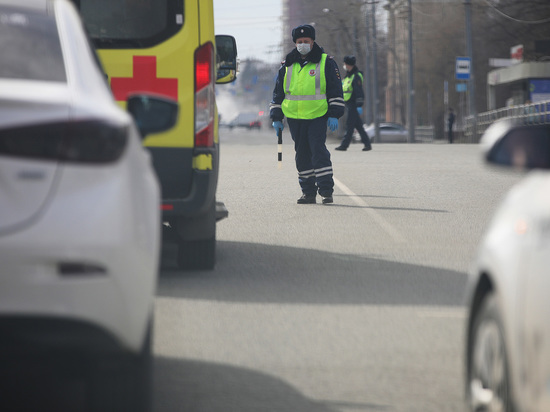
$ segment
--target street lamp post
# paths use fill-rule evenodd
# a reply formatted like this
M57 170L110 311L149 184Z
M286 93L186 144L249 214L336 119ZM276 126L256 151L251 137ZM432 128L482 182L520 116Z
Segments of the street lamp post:
M395 52L396 42L396 29L394 4L395 0L388 0L388 3L384 5L384 9L386 9L389 14L388 43L388 84L386 106L386 117L388 121L395 122L396 120L397 90L397 57Z
M408 0L408 61L408 88L409 93L408 116L408 143L414 143L415 139L414 109L414 98L415 90L414 92L413 72L414 68L413 64L413 48L412 25L412 9L411 0Z

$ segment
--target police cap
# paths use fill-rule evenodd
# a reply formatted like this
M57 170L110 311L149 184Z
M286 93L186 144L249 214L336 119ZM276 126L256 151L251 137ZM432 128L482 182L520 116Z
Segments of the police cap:
M344 63L353 66L355 66L356 62L356 57L352 55L348 55L344 57Z
M292 37L294 44L298 38L307 37L313 39L311 40L315 40L315 31L314 27L308 24L304 25L301 25L297 27L292 30Z

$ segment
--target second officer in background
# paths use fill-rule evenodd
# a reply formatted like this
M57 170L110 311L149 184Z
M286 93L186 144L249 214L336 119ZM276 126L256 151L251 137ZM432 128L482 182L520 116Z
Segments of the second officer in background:
M283 129L282 119L286 116L292 138L295 144L295 158L302 195L298 200L298 204L315 204L317 192L321 196L323 204L333 203L333 189L334 185L332 164L326 142L327 125L333 132L338 126L338 119L343 115L345 108L341 80L337 64L315 41L315 28L310 25L302 25L292 29L292 39L296 46L286 57L279 70L270 107L270 116L273 121L273 127L278 131Z
M346 132L343 138L341 145L335 148L335 150L344 151L349 147L354 131L357 130L361 138L362 143L364 144L363 151L367 151L371 150L371 143L369 138L363 127L363 122L360 116L362 113L362 107L364 103L363 80L363 74L358 69L356 65L356 59L354 55L344 56L344 68L347 72L343 82L343 94L348 114L346 125Z

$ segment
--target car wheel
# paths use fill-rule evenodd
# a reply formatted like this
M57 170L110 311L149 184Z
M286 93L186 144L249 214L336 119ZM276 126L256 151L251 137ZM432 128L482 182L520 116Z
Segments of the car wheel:
M470 341L472 345L469 358L468 394L471 411L504 412L513 412L512 402L509 379L509 370L502 323L494 294L490 294L484 300L474 320Z
M140 352L136 354L129 354L98 359L95 366L92 380L91 403L91 411L151 412L152 406L152 321L150 321L147 330Z
M177 224L178 244L177 261L180 268L186 270L213 270L215 263L216 235L216 203L215 199L204 215L192 219L180 218Z

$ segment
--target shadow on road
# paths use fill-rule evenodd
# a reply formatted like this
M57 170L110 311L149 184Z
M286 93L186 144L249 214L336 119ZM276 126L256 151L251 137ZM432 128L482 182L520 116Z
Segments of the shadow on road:
M327 401L319 402L308 398L293 387L279 378L248 369L215 363L175 359L158 356L154 358L153 399L153 412L278 412L282 411L303 412L337 412L342 403ZM91 394L86 369L82 369L82 359L76 362L51 364L48 370L32 368L20 371L19 382L7 384L8 380L2 382L2 390L7 390L0 399L0 407L2 411L13 412L41 411L66 412L116 411L103 405L94 407L89 398ZM390 409L383 405L346 403L347 407L367 411L385 411Z
M195 361L179 360L162 357L157 357L155 361L155 412L171 412L175 411L188 412L278 412L282 411L305 412L335 412L338 410L326 405L307 398L290 385L275 377L247 369L226 365ZM372 405L367 410L376 411L387 410L383 407Z
M325 252L316 250L239 242L218 241L216 269L212 271L179 271L175 264L175 251L169 244L163 248L162 261L162 272L157 295L166 297L241 302L300 304L327 304L414 305L462 306L464 302L464 292L466 284L466 273L402 263L367 257Z

